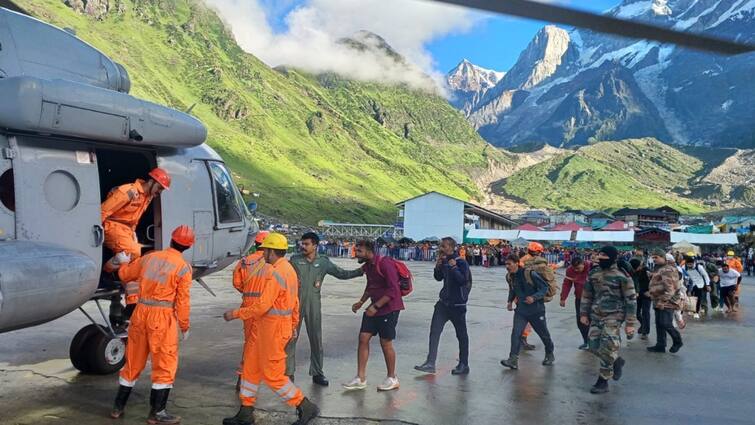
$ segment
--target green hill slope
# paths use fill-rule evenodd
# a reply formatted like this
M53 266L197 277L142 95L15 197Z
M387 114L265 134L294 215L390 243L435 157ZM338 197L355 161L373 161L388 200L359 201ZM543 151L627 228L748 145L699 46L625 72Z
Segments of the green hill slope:
M260 194L260 212L309 224L325 218L361 222L393 222L393 203L425 191L438 190L453 196L473 199L482 195L473 180L492 163L508 161L507 156L489 147L443 98L404 88L352 82L330 75L314 77L294 70L276 71L240 49L220 19L197 0L121 0L105 2L92 0L84 7L82 1L70 1L73 9L60 0L24 0L17 2L36 17L56 25L75 29L78 36L125 65L131 76L134 95L184 110L196 104L192 111L209 129L208 143L220 153L230 165L240 186Z
M685 212L699 212L704 209L702 202L677 195L689 187L690 181L705 167L702 161L652 139L639 139L617 142L602 142L560 155L539 164L522 170L501 182L496 189L511 197L522 200L533 206L541 208L570 209L617 209L623 207L657 207L668 204Z

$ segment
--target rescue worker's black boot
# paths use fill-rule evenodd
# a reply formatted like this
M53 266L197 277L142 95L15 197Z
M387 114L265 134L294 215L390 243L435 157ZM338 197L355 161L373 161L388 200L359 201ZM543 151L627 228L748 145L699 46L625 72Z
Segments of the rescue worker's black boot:
M253 406L241 406L239 412L233 417L223 419L223 425L253 425L255 422L253 414L255 410Z
M166 406L170 391L170 389L159 389L161 390L152 389L150 396L150 407L151 405L150 413L146 422L151 425L162 425L179 424L181 420L180 417L169 414L166 409Z
M515 370L519 369L518 368L518 356L514 355L510 355L509 359L501 360L500 364L504 366Z
M306 398L304 398L300 404L296 407L298 419L293 425L305 425L309 424L312 420L318 416L320 412L318 407L313 403Z
M524 350L528 351L532 351L536 349L536 346L528 343L526 337L521 337L521 348Z
M618 357L614 363L613 366L613 380L617 381L621 379L622 375L623 368L625 364L625 360L621 357Z
M110 416L115 419L120 418L123 414L129 397L132 389L131 387L120 385L114 402L114 406L111 412Z
M602 378L603 377L599 377L597 381L594 385L589 391L593 394L598 394L607 393L609 390L608 386L608 382L607 380Z
M554 361L555 361L555 357L553 352L546 352L545 357L542 363L543 365L548 366L553 365Z

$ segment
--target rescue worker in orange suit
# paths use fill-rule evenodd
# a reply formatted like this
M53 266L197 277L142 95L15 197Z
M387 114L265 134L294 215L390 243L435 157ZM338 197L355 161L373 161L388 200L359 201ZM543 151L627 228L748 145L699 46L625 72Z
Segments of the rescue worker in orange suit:
M739 305L739 296L742 278L741 274L744 272L744 268L740 259L735 256L735 252L733 250L729 250L726 257L725 262L730 268L735 270L740 273L740 277L739 277L737 282L737 286L735 290L735 304L738 309Z
M175 379L178 363L178 327L181 331L183 340L188 339L190 324L190 287L192 280L192 268L183 258L182 253L193 245L195 238L193 230L189 226L183 225L175 229L172 234L170 248L152 252L131 263L119 266L118 275L124 281L138 280L140 284L139 299L128 330L128 342L126 350L126 362L120 373L119 381L120 385L111 414L113 418L121 417L132 389L144 368L148 358L151 357L152 369L152 388L150 396L150 412L147 420L148 424L180 424L180 417L169 414L166 410L166 404Z
M105 272L111 272L120 264L128 263L135 260L141 256L141 247L134 232L141 218L153 199L170 186L171 178L167 172L159 167L150 171L148 180L137 179L134 183L125 184L112 189L101 206L101 219L104 230L104 246L112 251L115 256L104 265ZM138 300L139 283L135 281L123 281L126 289L126 306L134 306ZM133 307L129 307L128 316Z
M298 280L295 270L285 258L288 247L288 241L284 235L277 233L270 233L261 244L265 263L260 266L258 272L250 275L246 288L251 289L252 299L249 305L225 312L224 317L226 321L240 319L250 323L252 330L249 338L245 339L243 366L239 396L241 401L241 406L236 416L223 419L223 425L250 425L254 423L253 413L260 384L264 382L289 405L297 409L298 419L295 425L306 425L320 413L318 407L306 398L298 387L285 375L286 367L286 346L295 334L299 319Z
M253 298L254 291L247 285L253 282L248 277L259 272L260 267L260 263L264 264L263 251L260 247L265 238L270 233L266 231L259 231L255 238L255 251L244 257L238 262L234 270L232 282L234 287L242 296L242 307L249 306ZM251 338L251 321L244 321L244 342ZM240 366L237 371L238 379L236 387L237 393L240 389L240 381L243 368L243 357Z

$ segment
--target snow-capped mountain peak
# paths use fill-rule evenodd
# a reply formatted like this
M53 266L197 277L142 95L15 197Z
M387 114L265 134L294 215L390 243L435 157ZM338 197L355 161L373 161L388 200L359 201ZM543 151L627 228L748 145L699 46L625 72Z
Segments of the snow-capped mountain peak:
M548 26L539 31L520 55L516 63L494 87L474 92L467 91L462 102L451 102L461 109L484 138L494 144L502 146L543 142L556 146L579 146L594 140L615 140L634 137L654 137L662 141L677 144L753 147L752 122L755 109L755 85L747 83L755 73L755 58L752 53L727 57L645 40L617 37L579 29L568 32L555 26ZM617 0L618 5L607 11L607 15L693 32L704 32L714 36L746 42L755 42L755 0Z
M495 86L498 82L506 73L484 68L471 63L468 59L463 59L457 66L448 73L447 80L449 87L454 90L469 91L476 91L485 90Z

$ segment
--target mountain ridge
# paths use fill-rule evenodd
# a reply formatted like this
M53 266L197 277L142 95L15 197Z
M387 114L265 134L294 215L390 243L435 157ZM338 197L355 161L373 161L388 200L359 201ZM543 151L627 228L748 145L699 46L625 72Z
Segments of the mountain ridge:
M477 101L461 110L485 139L498 146L507 147L522 144L550 144L556 146L584 145L590 140L622 139L629 137L654 137L670 144L755 148L755 132L749 124L755 119L755 86L746 83L748 76L755 74L755 53L725 57L653 42L616 37L579 29L569 31L547 26L538 32L503 79L494 87L469 97ZM635 19L680 30L695 31L752 42L755 38L755 0L624 0L606 13L624 19ZM632 89L629 96L615 91L576 108L561 104L583 97L582 86L564 84L573 81L585 81L597 69L618 70L622 78L612 78L618 84ZM579 115L580 109L602 117L585 124L586 117ZM580 137L574 139L575 123L583 123ZM626 132L632 126L640 132ZM605 131L614 125L616 131Z

